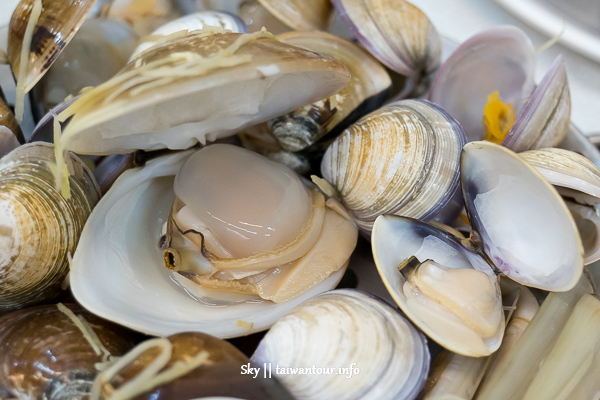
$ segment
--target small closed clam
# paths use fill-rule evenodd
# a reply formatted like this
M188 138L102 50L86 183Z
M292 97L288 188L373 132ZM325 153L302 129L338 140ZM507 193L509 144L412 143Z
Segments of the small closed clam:
M364 117L344 131L330 146L322 159L321 172L325 180L333 187L335 194L354 217L358 226L364 233L369 234L378 215L389 214L402 215L425 220L431 219L439 213L453 197L459 186L459 162L460 152L465 142L464 134L459 124L435 104L426 101L406 100L390 104Z
M441 58L441 40L435 28L424 13L416 6L405 0L334 0L333 2L338 12L346 21L357 38L376 58L393 71L410 78L410 84L406 86L408 91L423 92L427 87L431 78L439 66Z
M60 305L39 306L14 312L0 318L0 389L2 385L11 395L21 399L69 400L87 398L98 370L98 364L122 355L134 346L137 337L125 329L94 316L77 305Z
M68 257L75 251L83 226L100 196L98 187L91 172L74 154L67 163L70 175L70 198L66 200L56 188L52 167L55 162L53 146L43 143L23 145L14 150L0 161L0 245L0 314L28 306L48 301L62 293L61 286L69 271Z
M323 31L328 29L330 19L333 8L330 0L258 0L261 4L273 14L277 18L288 26L295 30L321 30Z
M292 394L296 399L414 399L423 385L429 369L430 356L424 337L395 310L381 300L359 291L344 289L325 293L303 303L277 322L268 332L251 358L254 364L272 366L272 372Z
M73 261L71 273L71 287L76 298L87 308L100 316L150 334L165 335L192 330L203 331L218 337L236 337L264 330L304 300L335 287L342 276L357 239L357 229L334 200L325 201L324 196L288 169L257 154L229 145L214 144L196 152L189 151L163 156L149 161L144 167L126 171L102 199L85 228ZM104 294L108 289L112 294L108 299Z
M436 227L408 218L384 215L376 220L372 237L373 253L378 270L388 290L400 307L426 334L451 351L468 356L486 356L499 348L504 329L499 287L494 271L498 271L524 285L551 291L567 291L575 285L581 276L583 268L583 248L574 220L559 195L538 172L506 148L487 142L471 142L464 147L461 159L461 181L467 211L474 233L469 241L461 240Z
M291 32L278 36L282 42L310 50L331 58L345 65L351 73L351 80L344 89L330 97L304 107L286 115L271 120L269 124L274 136L278 139L284 150L292 152L303 150L334 130L339 131L363 115L381 106L389 93L392 82L386 70L371 56L352 43L330 34L323 32Z
M185 332L165 338L151 339L139 345L98 376L91 394L91 400L134 398L138 400L184 400L217 396L221 398L241 398L249 400L276 399L293 399L276 380L265 374L244 373L250 365L248 358L230 343L200 332ZM147 375L142 378L142 373Z
M1 98L0 100L0 158L19 146L24 140L22 132L11 109L6 104Z

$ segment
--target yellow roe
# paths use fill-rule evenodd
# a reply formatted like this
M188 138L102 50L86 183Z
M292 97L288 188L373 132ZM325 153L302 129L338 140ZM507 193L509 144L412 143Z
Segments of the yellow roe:
M516 117L515 112L511 104L504 103L500 100L498 91L495 91L488 96L488 101L484 109L483 123L486 128L486 135L485 139L496 144L502 144L506 136L516 122Z

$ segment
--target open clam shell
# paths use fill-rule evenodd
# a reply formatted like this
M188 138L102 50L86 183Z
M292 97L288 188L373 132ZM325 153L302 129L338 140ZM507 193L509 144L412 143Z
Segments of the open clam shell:
M144 167L126 171L102 199L85 228L74 258L70 277L73 293L80 303L93 312L105 318L143 332L156 335L165 335L192 330L205 332L218 337L230 337L241 336L266 329L301 302L317 294L335 287L344 273L344 268L339 269L309 291L290 301L280 304L257 300L229 304L218 301L209 301L194 295L193 290L185 287L187 279L180 280L164 266L162 252L157 245L175 197L173 187L175 176L192 152L188 151L151 160Z
M505 146L516 152L557 146L565 136L569 128L571 108L571 100L565 65L562 56L559 56L533 93L523 108L515 124L502 143Z
M156 46L141 54L112 79L82 96L61 114L61 120L73 115L61 138L60 147L86 154L126 153L136 149L153 150L162 148L183 149L232 134L247 126L262 122L338 92L350 79L348 72L340 63L280 42L264 32L246 34L205 32L193 34Z
M71 188L71 199L66 199L56 190L53 173L51 167L54 162L54 150L51 145L43 143L23 145L0 160L0 216L1 220L0 243L0 314L53 299L62 292L61 286L69 271L68 256L74 253L80 234L87 219L100 196L99 189L92 174L82 161L73 155L68 163Z
M350 26L358 39L373 55L389 68L403 75L412 77L418 80L434 73L439 66L441 57L441 40L436 30L425 14L418 8L409 2L402 0L334 0L333 2L337 10Z
M469 141L481 140L485 138L485 130L482 120L484 107L490 94L498 90L501 101L512 104L517 115L518 115L534 88L535 50L529 38L520 30L511 26L503 26L479 33L462 43L442 65L434 78L429 95L430 100L438 104L461 123Z
M551 291L566 291L572 288L580 278L583 267L583 247L573 218L558 193L536 170L508 149L488 142L476 142L465 145L461 161L462 187L470 222L481 237L484 251L499 270L514 280L525 285Z
M332 96L270 121L270 127L284 149L291 152L299 151L311 145L337 127L343 129L342 125L346 126L358 119L360 113L365 114L379 107L384 102L392 83L388 74L378 61L354 44L331 34L323 32L291 32L278 36L282 42L310 50L331 58L341 63L347 67L351 75L351 80L345 88Z
M386 287L403 312L431 338L453 352L472 357L486 356L497 350L501 343L504 330L504 319L499 285L493 270L483 258L462 246L460 239L437 227L409 218L393 216L380 216L375 223L372 238L373 255L379 272ZM440 268L413 272L407 262L414 256L422 268L429 259L448 270ZM413 274L423 276L418 281ZM433 290L439 294L433 297Z
M344 131L327 150L321 164L322 175L334 188L341 201L354 217L359 228L369 234L378 215L389 214L402 215L425 220L431 219L450 201L458 188L460 151L465 142L464 134L459 124L435 104L426 101L406 100L390 104L364 117Z
M28 64L25 76L20 79L25 79L24 90L28 93L42 77L54 62L64 47L69 43L92 9L96 0L44 0L42 12L34 30L28 57ZM14 11L10 24L8 43L8 57L14 75L18 78L21 60L21 51L26 29L32 10L34 0L22 0Z
M134 398L140 400L185 400L218 396L223 399L228 398L241 398L249 400L275 399L282 400L292 399L291 395L273 378L262 367L260 373L256 375L247 370L251 363L243 353L228 342L200 332L185 332L165 338L151 339L142 343L123 357L110 372L104 372L97 377L92 397L96 394L106 395L118 393L123 398ZM148 381L151 387L145 382L132 385L134 378L143 371L147 373L150 366L160 359L162 364L158 369L155 376L168 371L173 372L170 380L152 383L152 376ZM194 365L195 359L199 359L198 365ZM203 354L206 359L202 361Z
M12 395L20 399L79 399L88 394L97 372L96 364L105 361L108 356L120 356L133 347L137 338L125 329L95 316L76 305L62 306L75 314L83 317L95 335L96 339L87 339L75 322L55 305L45 305L14 312L0 318L0 387L4 386ZM78 318L77 323L82 324Z
M251 359L257 365L270 365L282 368L301 368L312 371L318 367L317 373L301 374L289 374L273 369L273 375L278 377L285 387L298 399L322 399L326 398L345 399L414 399L423 385L429 368L429 354L424 337L396 311L382 301L363 292L345 289L328 292L306 301L276 323L262 340Z

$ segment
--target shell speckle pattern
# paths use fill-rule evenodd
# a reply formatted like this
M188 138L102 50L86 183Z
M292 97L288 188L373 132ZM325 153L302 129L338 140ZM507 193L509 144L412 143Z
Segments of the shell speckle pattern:
M597 32L598 1L434 0L0 0L0 400L598 400L600 361L599 309L600 257L600 45Z

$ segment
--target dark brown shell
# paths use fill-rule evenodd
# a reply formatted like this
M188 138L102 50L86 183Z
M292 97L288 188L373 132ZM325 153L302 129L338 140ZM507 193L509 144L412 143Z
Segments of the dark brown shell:
M240 351L228 342L203 333L180 333L169 338L173 346L172 356L165 368L169 368L177 361L186 360L204 350L208 352L211 365L203 365L172 382L160 386L134 399L139 400L183 400L213 396L219 396L239 398L250 400L257 399L292 399L291 395L277 382L275 378L265 379L261 372L256 378L247 374L242 374L242 366L250 363L249 359ZM145 352L120 372L111 382L114 387L118 387L137 374L159 354L159 349L150 349Z
M90 12L96 0L42 0L43 10L34 30L29 57L29 64L26 76L25 92L28 92L42 77L56 59L64 47L68 44ZM10 21L8 43L8 58L14 75L18 77L19 71L21 50L27 25L33 8L34 0L22 0L15 10Z
M90 344L68 316L58 309L57 305L45 305L14 312L0 318L0 389L3 385L12 395L20 398L29 395L39 400L44 394L50 399L66 399L65 393L58 393L57 389L69 388L89 390L97 371L94 364L102 361L102 356L96 355ZM137 337L125 329L95 316L77 305L67 305L76 315L83 315L105 347L115 356L120 356L135 345Z
M11 109L0 98L0 126L4 126L11 130L19 142L23 144L25 141L21 130Z

